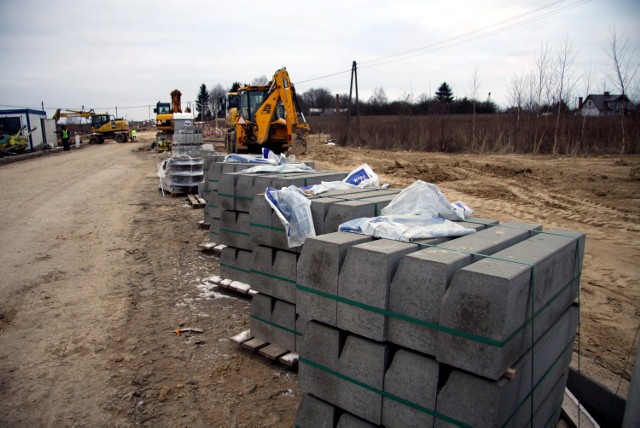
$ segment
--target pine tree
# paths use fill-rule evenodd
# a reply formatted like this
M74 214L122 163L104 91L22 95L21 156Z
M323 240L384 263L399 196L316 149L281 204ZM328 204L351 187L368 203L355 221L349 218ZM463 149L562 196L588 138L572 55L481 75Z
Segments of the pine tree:
M450 86L445 82L443 82L435 93L435 97L436 101L444 103L452 103L454 99L452 90Z
M200 87L199 91L196 98L196 110L199 112L197 120L204 120L211 116L209 109L209 104L210 96L205 84L203 83Z

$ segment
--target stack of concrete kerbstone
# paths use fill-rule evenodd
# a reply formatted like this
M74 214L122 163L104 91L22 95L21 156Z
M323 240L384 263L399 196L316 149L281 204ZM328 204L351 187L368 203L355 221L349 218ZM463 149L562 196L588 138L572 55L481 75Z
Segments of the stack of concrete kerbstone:
M297 326L300 322L298 314L296 285L299 273L297 265L302 247L289 247L284 226L263 195L258 195L252 202L249 219L251 240L254 244L251 265L251 287L260 294L254 295L251 306L251 334L257 338L291 351L297 350L300 344L300 333ZM382 208L386 207L400 191L395 189L351 189L353 190L332 191L315 196L309 196L312 219L317 236L332 231L337 231L340 224L348 220L361 217L373 217L379 215Z
M555 423L559 415L577 324L578 310L575 305L585 238L583 234L561 230L542 231L539 225L511 222L501 225L470 219L480 229L474 234L441 242L425 240L421 243L398 242L339 232L307 239L299 257L297 287L298 331L301 335L299 379L301 389L307 393L299 408L296 426L336 426L342 424L345 412L364 426L368 424L390 426L543 426Z

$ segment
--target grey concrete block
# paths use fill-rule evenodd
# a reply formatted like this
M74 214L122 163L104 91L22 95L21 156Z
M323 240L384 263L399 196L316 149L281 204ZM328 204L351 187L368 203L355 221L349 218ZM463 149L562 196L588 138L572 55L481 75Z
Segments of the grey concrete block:
M338 390L338 399L337 406L374 424L380 424L382 415L382 394L368 389L373 388L379 391L383 391L384 379L384 371L388 364L389 350L387 345L369 340L355 335L349 335L346 339L340 356L338 372L351 380L340 379ZM368 386L369 388L364 388L357 384L353 380Z
M298 253L291 252L284 250L258 245L253 248L252 278L251 283L253 288L259 292L267 294L279 299L295 304L296 302L296 286Z
M306 316L306 314L302 314L296 313L296 330L297 333L296 338L296 345L295 352L300 354L302 347L304 336L307 326L311 319ZM296 305L296 312L298 309L298 305Z
M269 296L261 294L255 294L252 298L250 306L250 325L251 333L254 337L269 343L271 342L272 332L272 328L271 324L272 320L272 309L273 305L272 298Z
M220 276L225 279L229 279L238 281L249 284L251 280L251 274L252 252L228 246L222 249L220 260Z
M295 305L290 303L275 299L273 299L273 308L271 316L272 327L271 330L271 338L270 342L279 346L289 351L294 351L296 346L296 340L297 336L296 331L296 322Z
M504 227L493 227L465 236L439 243L437 248L426 248L408 255L402 259L390 288L389 305L390 311L435 325L440 325L440 307L446 291L453 276L458 270L481 258L473 253L491 255L531 236L531 230L541 230L541 225L516 222L507 222ZM424 325L396 317L389 317L389 341L410 349L435 356L438 330L429 325Z
M414 244L382 239L352 246L348 250L340 272L339 279L338 295L343 298L376 308L388 310L389 287L400 261L405 255L419 250L418 246ZM379 341L385 341L387 337L387 316L349 303L338 302L337 309L337 324L339 328Z
M209 232L210 242L220 243L220 219L218 218L211 217L210 220L210 225Z
M340 417L337 424L336 423L336 428L373 428L379 426L374 424L373 424L348 413L343 413Z
M501 378L495 381L477 376L466 372L455 370L449 376L437 397L437 412L462 422L475 426L510 426L517 427L526 426L530 419L532 398L534 412L542 407L557 383L564 375L570 362L578 319L578 308L572 305L563 315L535 344L533 355L529 352L514 364L515 375L513 379ZM438 419L435 426L448 426L448 422ZM533 365L533 383L532 380L532 363Z
M250 251L253 247L253 243L250 236L249 219L249 213L241 211L223 210L220 221L220 243L226 245Z
M339 370L340 341L340 333L337 329L312 321L307 324L299 351L299 360L298 379L300 389L335 405L338 401L338 391L340 379L327 371L317 367L321 366L334 371Z
M354 245L371 241L372 237L342 232L335 232L306 240L298 262L297 271L297 291L296 295L297 311L309 319L318 320L333 326L337 326L337 301L314 293L314 292L338 296L338 283L340 271L348 249Z
M399 350L395 355L385 375L384 384L384 391L387 393L431 411L435 411L439 374L439 364L432 358L413 352L405 350ZM433 422L433 416L427 413L404 404L397 400L384 396L383 401L382 424L387 427L432 426Z
M535 341L563 314L577 296L578 282L577 277L584 247L584 234L558 230L551 230L546 233L541 233L495 254L492 259L486 258L461 269L455 274L445 294L441 308L441 325L452 330L474 335L480 339L473 339L440 331L438 335L436 356L439 361L496 380L526 352L531 344L532 323L526 321L532 316L531 306L536 313L533 334ZM494 342L485 343L487 339Z
M338 231L340 224L353 219L365 217L376 217L381 215L380 211L384 208L396 197L394 193L385 195L363 199L338 202L330 206L325 219L324 230L329 232Z
M295 426L302 428L333 428L338 421L339 411L336 407L310 394L305 394L301 401L296 414Z

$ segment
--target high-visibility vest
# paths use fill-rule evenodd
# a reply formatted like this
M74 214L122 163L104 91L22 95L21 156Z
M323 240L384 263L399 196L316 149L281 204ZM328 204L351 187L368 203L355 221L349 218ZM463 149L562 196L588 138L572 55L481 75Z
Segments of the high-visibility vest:
M69 138L69 131L65 129L64 128L61 132L62 139L63 138Z

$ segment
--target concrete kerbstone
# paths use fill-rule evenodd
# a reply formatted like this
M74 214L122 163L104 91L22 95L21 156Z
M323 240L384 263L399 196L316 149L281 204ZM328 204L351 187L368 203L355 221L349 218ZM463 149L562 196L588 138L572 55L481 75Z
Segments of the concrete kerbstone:
M252 286L256 291L270 295L278 299L296 304L296 289L297 269L298 253L291 252L270 247L259 245L254 247L253 252L252 275Z
M251 333L254 337L267 342L271 342L271 332L272 328L270 324L272 321L272 298L269 296L261 294L255 294L252 298L250 306L250 325Z
M585 235L579 233L553 229L545 233L541 233L495 254L492 259L484 259L463 268L456 272L445 294L441 308L441 326L478 336L482 340L475 340L443 332L438 333L436 357L438 361L496 380L529 349L532 339L532 323L527 321L531 316L531 285L533 284L533 304L536 311L544 306L544 310L536 315L534 325L534 340L538 339L566 310L577 296L579 282L578 277L583 256ZM491 343L482 343L488 339L505 345L501 347Z
M302 399L296 415L295 426L302 428L333 428L338 421L339 411L336 407L310 394L305 394Z
M341 268L339 278L338 296L347 299L360 303L382 309L388 309L389 287L400 261L405 255L419 250L419 245L408 243L382 239L352 246L348 250ZM376 312L339 301L337 307L337 324L339 328L379 341L385 341L387 337L387 316Z
M435 411L439 374L439 364L432 358L413 352L405 350L398 350L394 356L390 366L385 375L384 384L384 391L427 409ZM408 406L385 396L383 401L382 424L387 427L432 426L434 417L429 414Z
M272 305L273 309L271 315L271 321L273 324L271 330L271 338L270 342L279 346L289 351L293 351L296 346L296 336L295 332L296 326L296 322L295 305L290 303L275 299L272 299Z
M372 237L343 232L336 232L310 238L306 240L298 261L297 272L297 285L334 296L338 296L338 284L340 271L348 249L354 245L372 241ZM310 319L318 320L333 326L337 326L337 301L298 288L296 294L297 311Z
M251 240L249 224L249 213L241 211L224 210L221 215L219 236L220 243L226 245L250 251L253 249L253 241Z
M439 248L426 248L408 255L402 259L390 287L389 310L416 319L439 325L442 301L453 275L461 268L482 258L471 253L477 253L489 255L504 249L531 236L531 230L541 230L541 225L517 222L507 222L504 227L493 227L468 235L437 244ZM435 356L438 333L437 329L415 323L394 317L389 317L389 341L407 348Z
M222 278L234 280L249 284L251 280L251 274L252 252L228 246L222 249L220 260L220 275Z
M513 367L516 376L512 379L502 378L495 381L480 377L463 371L453 370L438 394L437 401L437 412L473 426L508 426L517 427L526 426L531 416L531 399L529 395L533 385L537 385L533 391L533 404L534 412L541 408L548 399L558 381L563 378L570 362L578 320L578 307L572 306L563 315L535 344L533 358L533 382L531 381L532 357L531 352L526 353ZM447 422L437 418L435 426L449 426Z

